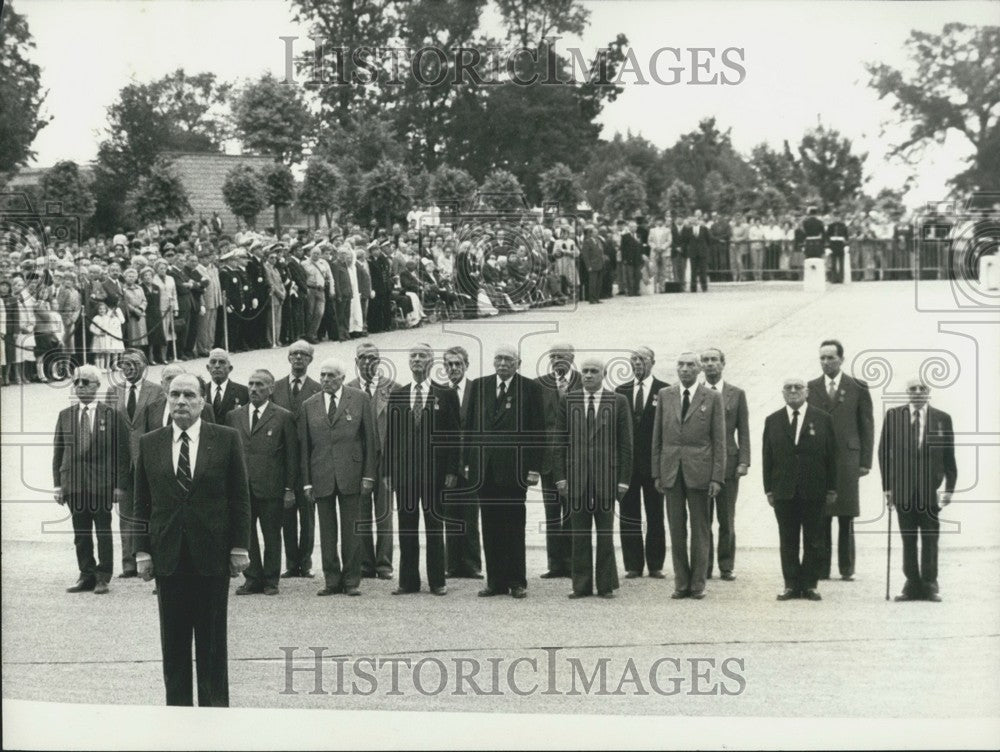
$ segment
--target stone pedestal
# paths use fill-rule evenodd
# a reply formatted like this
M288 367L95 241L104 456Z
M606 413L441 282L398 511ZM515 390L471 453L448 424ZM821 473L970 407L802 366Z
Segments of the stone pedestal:
M826 277L825 262L823 258L809 258L804 260L804 277L803 282L805 291L813 293L821 293L825 292L826 284Z

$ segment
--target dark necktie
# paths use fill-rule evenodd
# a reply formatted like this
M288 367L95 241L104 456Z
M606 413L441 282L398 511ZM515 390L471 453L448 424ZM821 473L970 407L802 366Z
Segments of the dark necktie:
M335 394L329 394L328 418L332 420L336 412L337 407L336 398Z
M419 426L423 417L424 403L422 383L417 383L415 387L415 397L413 409L415 425Z
M136 388L134 384L129 384L129 391L126 408L129 419L130 421L134 418L136 407Z
M592 392L589 396L589 401L586 420L587 424L588 433L592 433L594 429L596 416L595 405L595 396Z
M182 431L180 436L181 440L181 445L179 454L177 472L176 477L184 492L188 493L191 487L192 478L191 475L189 437L186 431Z
M250 426L252 434L254 430L260 417L259 412L259 408L254 407L253 414L251 420Z
M213 401L213 410L218 421L222 410L222 392L221 388L217 385L215 395Z
M370 379L365 382L365 390L371 398L373 395L373 383Z
M834 381L830 379L828 386L828 396L831 404L835 402L837 393Z
M644 390L642 382L639 382L639 387L635 399L634 412L637 424L641 417L644 409L645 397Z
M793 416L791 424L791 429L793 436L793 441L796 446L798 442L798 428L799 412L797 409L793 411Z
M300 393L301 389L300 379L297 378L293 380L291 395L293 400L297 401Z
M84 405L81 412L80 423L80 445L81 451L85 452L90 448L92 439L92 433L89 412L89 406Z
M921 446L921 434L920 411L915 411L911 427L912 427L912 440L911 444L913 449L914 454L919 454Z
M563 394L567 393L568 389L568 380L562 375L558 376L557 385L559 392Z
M689 390L685 389L683 393L682 407L682 411L681 416L683 422L689 409L690 405L690 397Z

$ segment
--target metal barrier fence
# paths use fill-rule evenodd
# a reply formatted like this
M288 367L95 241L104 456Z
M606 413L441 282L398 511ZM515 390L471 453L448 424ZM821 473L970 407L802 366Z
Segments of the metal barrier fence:
M896 240L854 239L849 244L853 281L906 279L950 279L955 277L950 240L924 240L917 242L901 242ZM801 244L791 241L714 241L707 264L709 277L715 281L802 279L804 256Z

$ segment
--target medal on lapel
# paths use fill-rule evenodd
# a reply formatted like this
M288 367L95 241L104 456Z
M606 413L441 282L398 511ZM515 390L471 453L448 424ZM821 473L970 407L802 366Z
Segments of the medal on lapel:
M810 422L809 427L809 432L810 436L814 436L816 435L814 427L814 423Z
M346 413L346 420L348 421L352 421L353 419L352 414L348 413Z

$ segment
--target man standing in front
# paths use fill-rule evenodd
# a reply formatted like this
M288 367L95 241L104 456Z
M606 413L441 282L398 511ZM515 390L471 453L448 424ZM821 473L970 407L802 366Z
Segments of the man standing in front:
M245 573L246 582L235 590L237 595L260 593L277 596L281 564L282 510L292 509L295 503L294 489L298 471L298 440L294 418L289 411L270 401L274 385L273 375L265 369L256 369L248 379L249 404L233 409L226 417L226 425L236 430L240 438L247 462L251 505L250 564ZM263 559L257 532L258 521L263 535Z
M477 595L484 597L506 594L518 599L526 596L525 530L527 487L539 483L538 459L549 439L543 417L541 390L537 383L519 374L520 358L514 347L503 345L497 348L494 358L494 374L475 380L472 384L465 443L465 464L468 468L470 487L477 488L483 527L483 545L486 561L487 584Z
M136 472L136 515L139 526L136 560L139 574L146 581L156 576L166 701L168 705L193 706L191 642L194 636L199 706L229 707L227 628L229 577L244 571L249 564L248 552L251 512L245 460L237 433L229 427L206 423L200 417L204 403L198 378L182 373L171 381L167 395L172 424L141 437Z
M413 381L410 385L398 387L390 394L387 421L387 447L392 485L397 495L400 560L399 584L393 594L398 595L419 592L421 587L420 564L419 523L422 511L425 532L427 577L431 593L442 596L447 594L442 497L445 489L454 489L457 483L460 455L459 446L461 435L458 399L453 390L435 384L429 379L434 355L429 345L420 343L409 350L409 365Z
M111 407L95 400L100 387L100 370L94 366L84 365L75 370L73 388L77 403L60 411L54 434L52 469L54 480L54 496L57 503L68 506L71 513L79 575L77 581L67 592L92 591L96 594L106 594L113 569L113 536L111 528L113 503L122 504L126 497L126 489L130 479L129 434L123 418ZM98 558L94 560L94 536L96 535Z
M735 520L735 510L740 478L747 474L750 461L750 442L748 408L745 392L722 378L726 356L717 348L709 348L701 353L701 364L706 386L722 395L727 448L725 481L718 495L710 504L709 556L707 578L712 579L714 552L714 544L711 526L713 511L718 521L718 560L721 580L731 581L735 579L734 573L736 540L734 524Z
M830 415L807 403L808 389L803 379L795 377L784 380L783 397L787 406L766 417L762 446L763 484L768 502L775 512L779 528L780 550L784 589L776 598L780 601L801 598L814 601L822 600L816 588L822 548L821 531L824 504L833 505L837 495L836 444Z
M128 432L129 441L130 469L134 471L138 450L139 439L144 433L143 411L147 405L166 398L162 386L145 379L147 368L145 357L139 350L127 350L121 360L121 372L126 383L109 387L104 401L113 406L123 420ZM134 498L132 478L130 476L124 497L119 505L120 532L122 544L122 562L123 570L118 578L129 578L138 576L135 564Z
M210 352L208 364L206 366L211 378L211 383L209 387L209 400L214 416L214 422L222 424L230 411L235 408L246 404L249 400L249 394L246 386L230 381L229 377L233 369L228 351L217 347Z
M341 593L353 596L360 596L361 562L361 540L358 527L362 496L370 494L374 488L378 447L370 398L360 390L343 385L346 371L337 359L328 359L321 364L320 381L323 391L311 397L302 404L297 420L301 457L301 480L306 498L318 508L322 563L325 585L316 595L325 596ZM338 504L341 542L338 559Z
M724 410L721 395L698 382L699 358L694 352L684 352L677 359L678 385L661 389L658 395L652 443L652 472L657 489L665 494L667 518L670 534L675 586L672 598L703 598L708 565L710 526L710 505L721 489L725 475L726 448ZM691 522L691 548L689 559L687 527L689 515Z
M314 549L315 523L315 507L302 490L302 484L297 482L295 486L296 501L294 507L284 509L282 526L285 552L286 571L281 574L282 578L297 577L312 578L312 554ZM314 347L306 340L297 340L289 346L287 355L290 366L290 374L277 381L271 399L275 404L288 410L297 421L301 405L306 400L322 391L320 384L306 373L313 359Z
M626 291L629 296L638 296L641 276L641 269L645 260L643 245L636 234L637 226L635 221L629 220L626 231L621 235L620 245L621 259L624 270L624 276Z
M560 402L558 423L560 440L557 444L555 470L559 493L569 499L572 540L572 590L568 597L576 599L592 595L595 587L600 598L612 598L619 585L613 538L614 504L627 492L632 474L632 428L628 402L625 396L603 389L605 365L599 358L587 357L581 365L583 388ZM597 537L596 562L590 532L595 526Z
M570 577L571 563L571 541L569 523L568 499L556 490L553 469L554 449L542 450L541 485L546 522L546 546L548 565L548 571L540 576L544 579ZM548 354L550 372L535 379L541 390L546 430L552 439L557 435L559 404L568 394L582 389L582 380L578 371L573 368L575 354L573 345L566 343L553 345Z
M859 492L859 478L868 474L872 465L874 446L874 425L872 400L866 383L845 374L841 370L844 357L843 345L837 340L832 339L821 342L819 354L820 362L824 375L809 382L808 400L810 405L826 412L831 416L837 444L837 502L826 508L822 531L823 548L819 565L819 579L830 579L832 555L832 517L838 517L838 566L841 579L848 581L853 580L855 569L855 547L853 521L860 513Z
M592 304L601 303L600 295L603 284L603 277L605 260L603 248L596 235L593 225L587 225L584 229L584 237L581 249L581 261L587 274L586 278L587 298L588 302Z
M627 579L641 577L645 565L648 569L649 576L658 579L665 578L662 571L666 550L664 519L664 496L655 486L651 465L652 441L658 393L669 384L655 378L652 373L655 357L652 349L644 346L635 349L630 358L634 379L615 390L625 397L632 409L633 451L633 468L628 490L621 499L619 520L622 555ZM646 519L646 534L644 542L642 530L642 510L644 506Z
M372 341L364 341L356 349L356 367L358 375L349 385L365 392L371 400L375 419L375 431L377 450L375 489L370 497L363 497L359 533L362 537L362 576L387 580L393 577L393 542L394 528L392 504L392 490L389 482L387 461L385 453L389 395L399 386L391 377L380 372L381 358L379 349Z
M950 415L929 405L929 389L920 379L912 379L907 384L908 405L888 409L883 425L879 447L879 461L884 495L888 508L896 510L903 547L903 569L906 580L901 595L895 597L896 601L926 600L941 602L937 580L938 568L938 541L940 529L939 511L950 503L957 479L952 420Z

